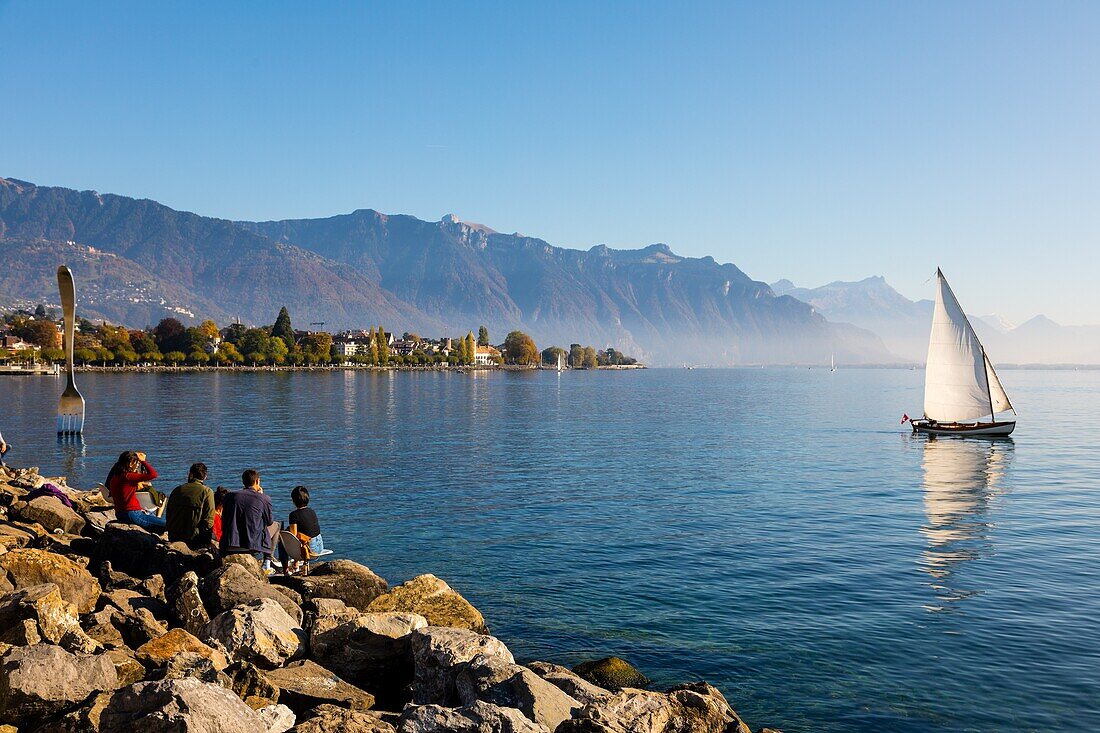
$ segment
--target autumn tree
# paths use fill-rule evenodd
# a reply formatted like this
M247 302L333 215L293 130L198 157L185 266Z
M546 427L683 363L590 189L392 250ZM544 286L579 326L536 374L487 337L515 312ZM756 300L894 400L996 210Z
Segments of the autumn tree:
M568 358L569 366L573 368L582 368L584 357L584 348L579 344L575 343L570 345L569 355Z
M467 334L465 341L466 364L472 365L475 363L476 351L476 345L475 338L472 331Z
M218 327L214 321L209 319L202 321L199 328L204 336L211 340L218 338L221 335Z
M589 346L583 348L582 362L585 369L593 369L598 367L596 352L594 348Z
M15 335L27 342L43 348L57 348L61 346L61 336L55 324L46 320L27 320L12 329Z
M153 330L153 336L159 349L165 353L184 350L190 345L186 335L186 329L178 319L169 317L161 320Z
M504 355L507 362L511 364L524 365L534 365L538 363L539 353L535 344L531 337L525 333L519 330L508 333L504 343Z
M382 327L379 327L376 333L377 355L377 363L381 366L387 366L389 359L389 349L387 336Z
M564 360L567 355L566 351L560 347L554 346L546 349L541 352L542 364L551 365L557 366L559 354Z

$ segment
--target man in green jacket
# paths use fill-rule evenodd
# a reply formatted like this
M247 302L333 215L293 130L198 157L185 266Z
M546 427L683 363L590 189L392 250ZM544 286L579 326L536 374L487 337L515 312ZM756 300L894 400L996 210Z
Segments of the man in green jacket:
M212 530L214 522L214 498L213 491L203 483L207 477L207 466L202 463L195 463L190 468L187 482L175 488L169 496L166 510L167 530L169 541L182 541L195 548L210 546L212 540Z

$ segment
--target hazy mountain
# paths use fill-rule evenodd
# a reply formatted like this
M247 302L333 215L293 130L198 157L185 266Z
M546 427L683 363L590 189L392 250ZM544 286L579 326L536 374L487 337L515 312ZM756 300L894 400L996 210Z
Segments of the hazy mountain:
M830 321L850 323L878 334L891 351L910 361L923 362L926 357L933 304L931 300L912 301L898 293L882 277L872 277L856 282L836 282L816 288L798 288L788 280L780 280L772 285L774 292L787 294L811 305ZM991 357L1000 364L1100 364L1100 326L1062 326L1041 315L1017 326L995 314L968 317ZM965 294L956 293L964 303Z
M777 294L730 264L676 255L663 243L638 250L614 250L601 245L586 251L557 248L542 240L517 234L505 234L449 216L436 223L368 210L322 219L237 223L176 211L155 202L0 179L0 249L10 269L0 279L0 301L51 300L53 271L59 262L75 263L80 304L86 313L143 326L168 313L267 323L284 303L300 325L323 320L329 329L383 324L396 330L457 334L486 323L496 339L512 328L527 329L540 345L577 343L617 346L657 363L825 362L833 352L844 363L890 360L879 338L854 326L832 324L800 300Z

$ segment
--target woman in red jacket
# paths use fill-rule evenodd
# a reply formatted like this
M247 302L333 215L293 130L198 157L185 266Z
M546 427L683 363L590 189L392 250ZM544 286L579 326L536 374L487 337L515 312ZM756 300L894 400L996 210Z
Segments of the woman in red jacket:
M153 532L161 532L165 530L166 520L142 509L136 495L139 484L155 479L158 474L146 460L145 454L128 451L121 454L118 460L109 473L105 483L109 490L114 504L117 519L122 522L135 524Z

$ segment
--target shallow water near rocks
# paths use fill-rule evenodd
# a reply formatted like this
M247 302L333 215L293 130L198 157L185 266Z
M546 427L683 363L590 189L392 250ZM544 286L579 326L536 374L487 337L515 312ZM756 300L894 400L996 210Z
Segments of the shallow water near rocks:
M719 686L753 729L766 724L792 731L937 731L1100 730L1100 459L1093 422L1100 409L1100 371L1005 371L1001 377L1022 418L1013 440L925 439L898 425L901 413L920 414L923 372L903 370L744 369L553 373L306 373L77 375L89 408L83 444L58 444L52 417L64 382L44 377L0 378L0 429L15 447L8 461L70 476L75 486L91 488L123 449L147 450L163 491L183 481L190 461L206 461L212 483L236 488L243 468L257 467L281 517L288 513L291 486L311 486L327 546L396 582L432 571L469 597L518 657L569 664L612 653L626 657L661 686L701 677Z

